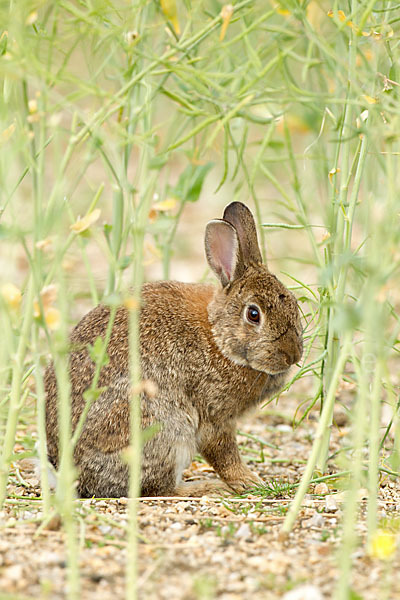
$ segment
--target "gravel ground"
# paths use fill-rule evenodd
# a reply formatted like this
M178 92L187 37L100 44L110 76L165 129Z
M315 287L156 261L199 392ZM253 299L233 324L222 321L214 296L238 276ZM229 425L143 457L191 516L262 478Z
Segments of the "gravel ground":
M293 429L283 414L262 414L252 416L242 428L239 440L244 458L275 491L275 495L264 499L250 494L246 498L156 499L141 499L139 506L139 575L140 597L147 600L248 599L318 600L331 598L333 588L338 577L337 550L342 534L341 520L344 494L339 488L340 479L316 485L307 496L293 532L283 542L280 530L292 493L282 484L298 481L311 448L317 415L297 429ZM39 483L30 469L29 460L14 464L10 479L8 498L0 515L0 598L21 599L27 598L60 599L66 597L66 552L64 535L59 518L55 517L46 528L40 527L41 504ZM78 500L81 586L81 599L117 600L124 597L124 579L126 552L127 498L102 500ZM353 556L353 590L364 600L400 598L400 579L396 575L400 566L399 547L387 561L369 556L365 541L366 492L361 491L357 529L359 544ZM400 517L400 487L398 481L382 479L379 495L379 517L384 526L397 534ZM338 450L349 432L344 413L337 412L336 419L340 425L332 433L331 452ZM213 477L212 468L199 461L194 461L185 478ZM249 434L274 446L264 446L262 455L259 442L249 438ZM295 412L287 405L287 416ZM15 450L22 451L24 445L18 444Z

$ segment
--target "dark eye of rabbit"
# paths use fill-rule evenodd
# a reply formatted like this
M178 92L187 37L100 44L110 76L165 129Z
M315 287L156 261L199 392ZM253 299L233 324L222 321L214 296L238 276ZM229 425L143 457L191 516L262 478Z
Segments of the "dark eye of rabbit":
M258 308L256 306L250 305L247 309L246 316L249 322L254 323L259 323L260 321L260 312Z

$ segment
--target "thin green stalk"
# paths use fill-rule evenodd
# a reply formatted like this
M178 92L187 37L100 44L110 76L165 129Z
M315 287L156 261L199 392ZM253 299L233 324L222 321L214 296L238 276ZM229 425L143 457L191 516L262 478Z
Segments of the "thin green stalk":
M62 272L60 269L58 281L60 291L59 298L59 303L61 315L60 328L56 334L52 350L54 361L54 366L57 382L59 437L58 445L59 451L59 459L58 478L56 492L56 506L61 516L66 536L67 562L67 600L79 600L80 596L79 561L79 554L77 540L77 527L74 512L75 488L75 468L73 462L73 448L71 442L72 433L71 428L71 402L68 357L69 347L67 326L68 304L68 297L65 280Z
M11 388L6 427L2 450L0 458L0 507L3 505L6 495L8 475L13 453L14 443L17 428L19 413L21 406L21 394L25 360L28 347L33 317L34 282L32 276L28 279L24 308L24 314L22 322L19 340L16 353L13 359Z
M110 243L111 249L114 259L114 263L110 265L109 270L106 292L106 296L111 295L115 290L115 277L122 240L122 236L124 216L124 197L122 189L120 188L114 191L113 198L112 223L112 227Z
M338 273L337 258L350 251L352 225L362 172L366 155L366 141L363 147L364 151L358 162L358 180L352 193L352 203L346 211L349 181L351 176L350 163L350 141L342 139L351 132L353 115L353 109L349 102L352 91L352 84L355 80L356 48L356 37L351 29L349 44L348 59L348 85L343 122L340 135L341 161L341 184L339 194L339 201L337 201L335 192L336 176L333 181L334 188L333 195L334 200L333 209L333 223L334 229L333 252L331 258L333 265L333 283L334 295L332 299L333 303L329 308L327 320L327 334L326 345L328 358L324 367L324 377L326 381L325 388L329 387L331 377L338 359L340 336L335 323L337 308L343 302L347 275L347 266L341 266ZM333 408L324 434L320 453L317 460L317 470L322 473L325 471L327 458L329 451L330 433L332 424Z
M43 518L45 519L49 517L51 506L51 496L49 486L47 450L46 435L46 428L45 424L46 418L46 408L44 386L42 371L42 366L40 363L40 355L38 339L39 330L36 324L33 331L34 339L33 352L34 350L35 373L37 404L38 449L40 464L40 482L43 501Z
M147 220L153 195L153 187L156 175L149 173L150 148L148 144L144 143L141 150L137 174L138 203L134 210L134 221L132 229L133 253L134 258L133 267L133 288L134 306L129 315L129 359L132 394L130 408L130 451L128 455L129 473L129 495L127 537L128 537L125 594L126 600L138 600L138 541L139 537L138 520L138 498L140 494L141 470L141 385L142 381L140 348L139 325L141 298L141 291L144 277L143 266L143 243ZM149 101L151 96L151 88L148 82L144 82L144 74L140 80L147 85L138 86L131 101L131 105L142 105L146 107L141 120L141 126L144 134L151 130L151 106ZM143 25L146 21L147 9L143 7L137 14L137 24ZM150 71L138 63L138 70L142 69L141 73ZM128 165L125 153L125 175L128 182L127 171Z
M33 220L34 224L32 258L27 253L38 298L42 313L43 308L39 294L43 279L43 258L41 250L37 246L37 242L42 239L44 230L43 207L45 168L45 151L37 152L37 147L45 148L47 135L45 118L40 116L38 124L34 127L31 123L29 127L31 138L31 159L33 164L32 173L33 200L34 212ZM35 372L37 403L37 422L39 438L38 444L39 448L40 475L43 503L43 512L45 519L49 515L51 503L48 474L47 452L45 426L45 400L43 379L40 362L40 355L38 343L38 328L36 324L33 329L34 353ZM46 91L43 85L40 94L36 99L38 115L46 114ZM28 85L24 81L24 96L26 115L30 114L29 107Z
M128 542L126 580L126 600L135 600L137 596L138 550L137 546L138 534L138 523L137 519L138 499L140 492L141 466L141 410L140 406L141 392L141 367L139 333L139 308L141 304L141 290L143 282L143 238L152 196L152 189L154 181L154 176L146 186L145 183L145 163L143 167L142 181L144 186L143 196L136 212L135 224L133 229L134 257L133 294L136 308L130 311L129 343L130 353L130 366L132 389L130 420L130 445L129 462L130 472L128 536Z
M393 411L393 425L394 433L393 448L391 456L392 466L395 470L399 470L400 464L400 400L394 390L394 382L387 385L389 392L389 399L391 396ZM387 166L388 196L388 214L392 214L398 202L398 189L396 175L398 172L398 159L390 142L388 150L389 151L386 162ZM390 371L389 364L386 362L386 370L385 377L388 383L390 380ZM392 341L392 346L399 337L395 329L396 336Z
M347 212L341 215L340 219L344 218L344 228L343 245L340 254L351 251L351 246L352 232L357 202L360 188L362 175L366 162L368 146L368 141L365 135L361 142L360 151L348 209ZM329 310L327 348L328 358L328 364L325 374L329 382L329 374L335 363L338 350L339 334L336 330L335 322L336 312L336 307ZM335 302L336 306L344 299L348 273L349 265L346 261L339 270L338 279L335 291ZM317 463L317 468L322 474L325 470L327 457L329 452L330 430L332 424L333 412L326 432L324 442ZM334 255L339 256L339 249ZM349 171L348 178L352 175Z
M211 134L208 138L205 149L209 149L212 145L216 137L221 130L225 125L228 122L235 117L240 110L249 103L250 103L254 96L251 93L244 98L234 107L224 115L222 117L219 121L218 125L214 128Z
M139 532L137 512L138 508L138 498L140 494L141 459L141 433L140 384L141 380L139 334L139 310L130 310L130 333L129 338L131 373L132 389L130 420L130 437L129 472L130 480L128 513L129 517L127 530L128 536L126 578L126 600L135 600L138 596L138 549L137 545ZM135 292L136 303L141 301L140 291L141 283L139 279L138 271L136 271L135 284L139 284L139 293Z
M342 373L351 349L351 336L348 332L344 339L342 347L336 364L334 373L331 379L329 388L318 424L312 449L298 489L287 514L282 529L283 533L286 534L290 532L293 526L308 488L324 439L324 433L331 417L331 415L336 395L337 384Z
M354 418L352 431L353 445L354 449L351 464L352 475L346 497L342 529L342 540L338 552L338 564L340 573L333 596L335 600L348 600L349 596L350 582L352 562L352 556L357 540L357 533L355 527L355 523L357 518L358 496L358 492L361 486L361 478L363 467L363 446L365 441L367 422L368 390L368 380L353 352L353 364L356 370L358 382L358 390L356 403L353 410L354 414Z
M164 245L163 250L163 278L168 279L170 275L170 266L171 252L172 246L176 233L179 222L185 206L186 205L185 201L181 201L178 211L174 219L173 225L171 230Z
M75 428L71 441L72 448L74 449L79 439L83 429L87 416L92 405L97 399L99 391L97 388L98 382L101 374L101 370L106 363L107 351L108 346L111 336L116 313L117 307L115 306L111 306L109 318L105 335L102 341L102 346L101 351L95 363L95 369L92 381L90 387L85 392L85 405L79 418L79 420Z
M379 439L380 427L381 405L381 394L383 367L383 362L382 351L376 362L373 379L369 395L370 413L369 436L368 486L368 511L367 518L368 540L370 543L377 529L377 497L379 485L379 457L380 443Z
M297 209L297 220L303 225L309 223L306 206L302 195L297 168L292 145L291 137L286 118L283 119L284 131L286 146L288 151L289 159L293 177L292 185L296 199ZM306 232L308 236L311 248L312 248L315 261L318 266L322 268L322 260L320 252L318 248L313 229L309 227L306 227Z

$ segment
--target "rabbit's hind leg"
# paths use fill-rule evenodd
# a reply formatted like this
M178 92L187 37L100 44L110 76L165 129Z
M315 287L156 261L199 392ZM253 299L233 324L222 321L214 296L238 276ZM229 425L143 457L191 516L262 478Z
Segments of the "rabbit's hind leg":
M79 497L115 498L118 497L127 497L129 494L129 466L121 460L121 455L120 451L106 453L95 449L91 449L81 458L79 466L79 476L77 490Z
M129 483L130 477L129 466L121 457L121 451L105 452L91 448L79 460L79 475L77 491L80 497L100 497L104 498L129 497ZM174 495L175 475L173 464L166 460L154 467L154 464L149 464L144 455L142 466L140 496L167 496Z
M74 451L74 458L79 471L78 494L82 497L118 497L127 496L129 492L129 468L121 454L129 445L130 391L130 381L128 376L122 376L111 384L92 405L87 416L81 435Z

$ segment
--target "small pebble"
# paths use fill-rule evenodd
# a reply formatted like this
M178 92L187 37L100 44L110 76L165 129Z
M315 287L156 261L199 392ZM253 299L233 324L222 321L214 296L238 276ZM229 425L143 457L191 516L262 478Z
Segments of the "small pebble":
M283 596L283 600L323 600L323 596L320 590L316 586L310 585L303 585L288 592Z
M325 498L325 511L328 512L336 512L338 509L338 505L336 499L334 495L327 495Z
M329 489L326 483L322 482L316 485L314 489L314 493L318 495L324 495L329 494Z
M62 521L60 515L56 514L48 521L48 522L44 528L45 530L52 531L58 531L61 527Z
M14 582L18 582L22 578L23 574L23 566L19 564L15 564L6 568L5 569L2 574L4 578Z
M245 539L252 536L252 534L249 526L247 523L243 523L238 529L235 534L235 537L238 538Z
M106 535L110 533L112 529L113 528L109 525L104 524L100 525L99 524L98 530L104 535Z
M280 424L276 426L276 429L281 432L292 432L293 430L294 429L290 426L286 424Z
M306 520L310 527L318 528L322 528L324 526L325 520L322 514L321 514L316 511L315 511L314 515L310 519Z
M41 565L45 565L48 567L62 564L64 560L61 555L53 551L41 551L36 557L36 562Z

